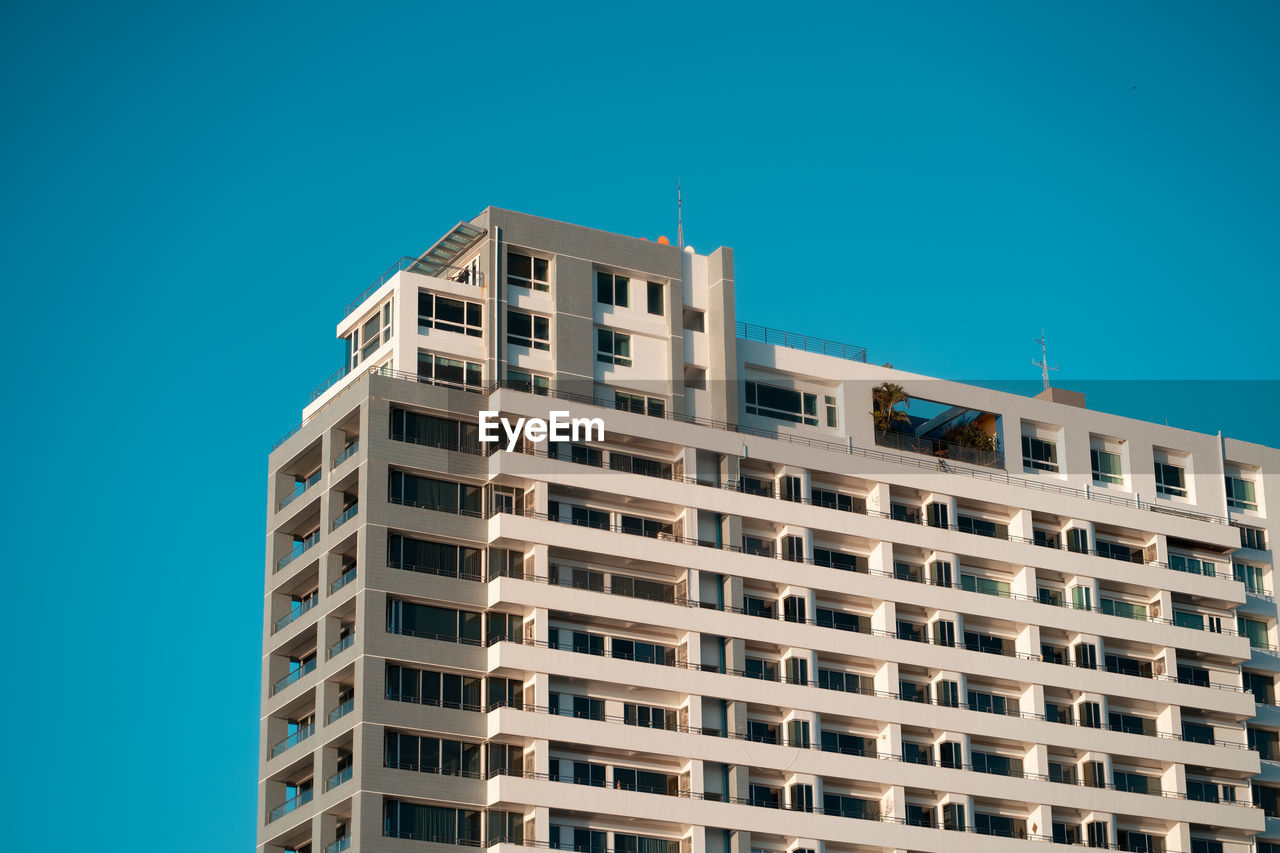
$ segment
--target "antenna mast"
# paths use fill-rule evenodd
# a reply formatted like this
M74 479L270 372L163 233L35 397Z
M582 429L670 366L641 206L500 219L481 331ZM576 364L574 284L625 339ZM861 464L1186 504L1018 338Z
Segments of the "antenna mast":
M1034 341L1041 345L1042 353L1040 361L1033 361L1033 365L1041 368L1044 390L1046 391L1050 390L1049 371L1058 371L1058 366L1049 366L1047 362L1047 355L1046 336L1043 328L1041 337Z
M684 241L682 215L682 197L681 184L678 178L678 184L677 188L678 194L678 248L683 250L684 246Z

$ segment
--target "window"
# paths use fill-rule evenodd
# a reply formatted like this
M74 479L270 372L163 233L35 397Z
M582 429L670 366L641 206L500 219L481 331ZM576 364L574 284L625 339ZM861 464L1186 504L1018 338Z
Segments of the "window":
M398 701L480 712L481 679L388 664L386 668L386 698L391 701Z
M638 727L675 730L677 713L660 707L645 706L632 704L624 704L624 713L623 720L624 724Z
M392 407L390 437L394 440L423 445L479 454L478 425Z
M1258 507L1254 481L1228 476L1226 480L1227 503L1230 508L1252 511L1257 511Z
M813 505L836 509L840 511L866 513L865 499L847 494L814 487L811 492L811 500Z
M1078 553L1089 553L1088 531L1084 528L1071 528L1066 531L1066 538L1067 550Z
M1095 483L1122 485L1124 482L1121 469L1121 459L1120 454L1102 449L1091 448L1091 457L1092 477Z
M942 821L943 829L954 831L966 831L967 827L965 820L965 810L963 804L949 803L942 806Z
M445 543L440 543L417 539L388 532L388 565L399 569L443 576L479 580L481 576L481 550Z
M387 599L387 629L388 633L473 645L481 645L481 613L438 607L394 599Z
M480 811L432 806L386 799L384 803L384 836L388 837L476 847L481 846Z
M397 504L477 517L481 516L483 487L417 476L392 469L389 479L389 502Z
M549 291L549 263L548 259L533 257L518 252L508 251L507 256L507 279L508 285L527 287L541 291Z
M1233 571L1235 579L1243 583L1247 591L1256 594L1267 594L1264 582L1265 569L1258 566L1241 563L1233 563Z
M384 766L388 768L471 778L480 778L480 764L481 744L402 733L387 729L384 734Z
M1251 646L1257 648L1270 648L1268 641L1268 632L1266 623L1238 616L1238 630L1239 634L1248 638Z
M507 315L508 323L507 340L509 344L519 345L541 350L549 350L549 319L544 316L529 314L523 311L509 310Z
M348 368L354 369L363 361L367 360L384 344L390 341L392 328L392 301L388 301L358 328L354 329L344 340L346 344Z
M1156 494L1186 498L1187 494L1185 472L1184 468L1165 462L1155 461Z
M1245 671L1242 674L1244 689L1253 694L1256 703L1271 705L1275 704L1275 698L1274 681L1272 676Z
M597 328L597 345L596 360L602 363L628 367L632 366L631 353L631 339L630 335L604 328Z
M629 307L629 281L627 277L597 270L596 275L596 297L598 302L619 307Z
M1240 525L1236 525L1240 531L1241 543L1241 547L1256 550L1267 550L1265 531L1262 529Z
M521 371L509 369L507 373L507 384L516 389L540 395L549 395L549 381L548 377Z
M866 567L859 569L859 558L855 555L823 548L814 547L814 565L836 568L847 571L866 573Z
M649 314L661 316L665 315L665 289L662 284L653 282L647 282L647 308Z
M1024 468L1057 473L1059 470L1055 443L1034 436L1022 435L1022 442L1023 462Z
M418 295L418 331L424 334L433 329L453 332L475 337L482 337L482 311L480 303L465 301L432 293L428 291L420 291Z
M665 417L665 402L662 398L648 397L641 395L615 390L615 409L662 418Z
M746 399L745 409L746 413L814 426L818 426L817 411L817 395L752 381L747 381L745 385Z
M482 369L480 364L420 351L418 361L418 377L421 382L462 388L479 391L482 387Z
M822 731L821 736L821 751L861 756L866 754L866 739L860 736L834 731Z

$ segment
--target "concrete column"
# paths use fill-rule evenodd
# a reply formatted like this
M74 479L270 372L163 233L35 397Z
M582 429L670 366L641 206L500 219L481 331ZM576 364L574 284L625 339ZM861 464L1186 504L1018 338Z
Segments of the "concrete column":
M1034 534L1032 511L1025 509L1018 509L1009 521L1009 531L1010 537L1016 540L1032 540Z
M884 483L874 483L868 493L867 500L867 509L870 514L890 512L890 488L888 484Z
M870 574L874 576L892 576L894 560L892 542L878 542L873 548L868 559Z

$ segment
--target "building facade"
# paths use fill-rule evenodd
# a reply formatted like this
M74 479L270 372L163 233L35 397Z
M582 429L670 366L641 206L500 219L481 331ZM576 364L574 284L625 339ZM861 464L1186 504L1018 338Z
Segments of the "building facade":
M261 851L439 851L465 846L657 853L759 853L1048 849L1056 843L1175 853L1279 849L1280 792L1277 624L1268 495L1280 495L1276 449L1090 411L1069 393L1022 397L867 364L865 350L738 322L731 249L700 253L490 207L418 257L405 259L351 304L337 330L347 357L269 457L258 840ZM604 440L481 443L478 422L487 410L514 422L559 411L603 421Z

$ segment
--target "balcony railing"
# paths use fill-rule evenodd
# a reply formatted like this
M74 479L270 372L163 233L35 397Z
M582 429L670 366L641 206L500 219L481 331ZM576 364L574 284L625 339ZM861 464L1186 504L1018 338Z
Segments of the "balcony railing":
M333 710L329 712L327 719L327 724L332 724L350 712L354 709L354 697L348 699Z
M334 521L332 527L335 530L358 513L358 502L353 502L350 506L346 507L338 517Z
M891 463L920 470L943 473L1023 488L1044 493L1062 495L1115 506L1123 506L1213 524L1228 525L1228 518L1132 498L1107 494L1103 491L1080 488L1014 476L1003 470L989 470L951 465L944 459L927 460L916 454L902 455L854 445L848 441L837 442L788 434L762 428L676 413L668 409L661 415L663 419L698 425L743 435L751 435L785 443L830 451L835 453ZM503 380L483 388L467 386L466 390L489 395L503 389L612 409L616 409L613 402L598 397L549 388L532 390L526 383ZM444 384L421 379L417 374L380 366L369 368L368 374L428 384ZM273 445L274 451L302 428L299 423Z
M303 494L318 482L321 476L321 471L319 469L304 481L295 484L295 488L293 492L287 495L278 502L278 510L282 510L297 498Z
M315 658L313 657L276 682L273 688L273 694L277 693L291 685L311 672L316 668L317 663Z
M335 469L349 458L357 453L359 449L359 440L357 439L350 444L333 459L332 466Z
M335 593L342 588L356 579L357 575L357 567L353 565L343 571L343 574L330 585L330 594Z
M306 804L310 802L313 798L313 790L309 788L282 803L271 810L268 817L268 822L272 822Z
M736 336L741 339L758 341L781 346L865 363L867 359L867 348L828 340L798 333L784 331L739 321L736 325Z
M274 626L274 631L278 632L288 625L308 612L318 602L318 597L314 592L312 595L298 602L298 606L292 609L289 613L277 620Z
M447 266L438 268L435 272L428 272L421 267L422 260L418 257L406 256L395 263L359 295L344 311L344 318L348 316L369 298L375 292L399 272L409 271L457 282L483 287L483 274L468 268Z
M328 844L325 849L325 853L340 853L349 849L351 842L351 836L348 835Z
M961 445L939 439L917 437L894 431L885 431L875 430L875 443L879 446L933 457L940 460L964 462L991 468L1004 469L1004 456L1002 452L985 450Z
M301 727L284 739L275 744L272 748L271 753L272 758L276 757L309 737L315 732L315 724L312 723L305 727Z
M302 540L295 541L293 550L280 559L277 563L276 570L280 571L315 545L319 540L319 532L318 530Z
M333 644L328 651L328 658L332 659L354 643L355 633L350 633Z
M326 780L325 787L326 792L351 779L353 774L353 768L349 766L330 777Z

